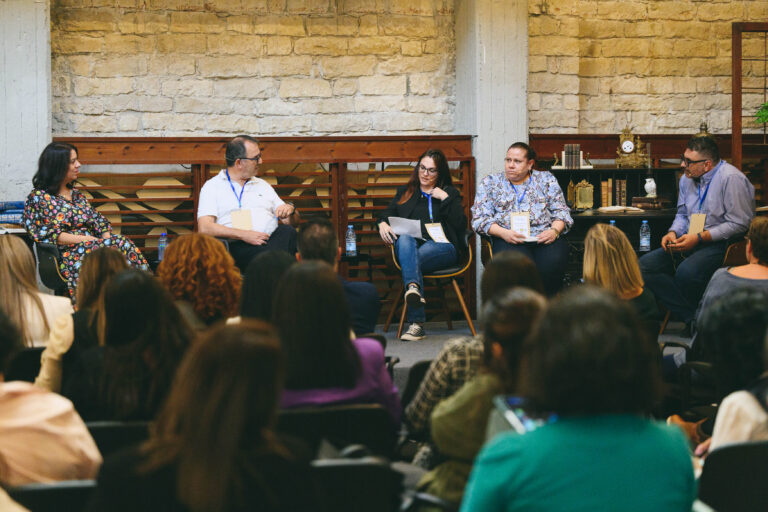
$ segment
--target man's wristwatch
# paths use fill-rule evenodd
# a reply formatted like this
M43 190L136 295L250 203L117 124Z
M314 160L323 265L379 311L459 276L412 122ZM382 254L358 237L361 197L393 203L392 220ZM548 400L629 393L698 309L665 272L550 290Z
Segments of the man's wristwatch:
M700 231L698 234L697 232L697 237L699 242L702 243L704 242Z

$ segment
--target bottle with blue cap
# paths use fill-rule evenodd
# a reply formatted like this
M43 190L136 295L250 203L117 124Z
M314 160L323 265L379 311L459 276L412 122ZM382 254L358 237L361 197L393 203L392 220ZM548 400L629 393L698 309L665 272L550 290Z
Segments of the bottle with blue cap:
M643 220L640 229L640 235L639 252L647 252L651 250L651 232L650 227L647 220Z
M356 236L353 225L349 223L346 235L346 255L352 257L357 256L356 241Z
M163 230L158 240L158 261L162 261L164 257L164 253L168 243L167 231Z

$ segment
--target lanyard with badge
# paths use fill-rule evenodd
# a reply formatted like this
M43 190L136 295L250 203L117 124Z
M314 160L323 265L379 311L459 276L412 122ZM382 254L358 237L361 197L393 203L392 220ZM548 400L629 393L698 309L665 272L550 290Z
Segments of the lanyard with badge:
M515 194L518 211L510 213L510 228L514 231L523 235L526 237L530 237L530 211L520 211L522 207L522 204L528 191L529 185L527 184L522 194L519 193L517 188L514 183L509 182Z
M245 184L241 189L240 194L238 195L229 174L228 170L225 170L226 175L231 189L237 200L238 204L238 209L231 212L231 220L233 228L247 230L252 230L253 225L252 221L251 210L242 208L242 197L244 192Z
M428 200L428 212L430 220L430 223L425 223L425 227L432 240L438 243L450 243L445 234L441 224L434 222L433 213L432 193L428 194L422 191L421 192L422 196Z
M688 233L694 235L695 235L704 231L706 219L706 214L701 212L703 204L707 196L714 177L708 183L703 195L701 193L701 185L699 182L697 191L698 205L698 212L691 215Z

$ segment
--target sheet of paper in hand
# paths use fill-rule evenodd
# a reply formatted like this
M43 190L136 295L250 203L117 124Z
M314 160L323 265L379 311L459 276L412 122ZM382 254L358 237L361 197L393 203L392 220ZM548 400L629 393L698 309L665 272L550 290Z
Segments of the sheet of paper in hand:
M388 218L390 226L396 235L408 235L416 239L423 239L421 229L421 224L419 220L408 219L399 217L390 217Z

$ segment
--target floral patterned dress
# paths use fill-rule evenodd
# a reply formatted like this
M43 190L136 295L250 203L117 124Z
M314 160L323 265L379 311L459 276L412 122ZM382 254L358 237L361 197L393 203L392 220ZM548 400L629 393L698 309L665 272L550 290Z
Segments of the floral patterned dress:
M92 207L85 196L76 189L72 189L72 202L59 195L50 194L42 190L32 190L26 201L23 217L26 230L36 242L57 243L59 234L90 235L100 239L60 246L61 259L60 266L61 275L65 278L71 298L74 301L79 270L85 255L100 247L112 247L121 251L130 265L146 270L149 268L147 261L135 245L123 235L111 234L111 227L107 219ZM104 234L109 234L109 238L102 238Z

